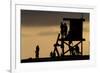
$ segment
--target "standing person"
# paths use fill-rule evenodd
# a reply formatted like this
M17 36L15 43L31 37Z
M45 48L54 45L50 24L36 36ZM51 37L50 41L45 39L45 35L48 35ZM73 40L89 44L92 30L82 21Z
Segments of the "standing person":
M64 23L64 29L63 27L64 31L64 35L66 38L67 34L67 29L68 31L67 25L68 24Z
M60 31L63 38L65 38L67 35L67 31L68 29L66 23L61 22L60 29L62 30Z
M35 57L38 58L39 58L39 49L40 51L39 45L36 46Z
M80 54L79 47L77 44L75 47L76 54L79 55Z

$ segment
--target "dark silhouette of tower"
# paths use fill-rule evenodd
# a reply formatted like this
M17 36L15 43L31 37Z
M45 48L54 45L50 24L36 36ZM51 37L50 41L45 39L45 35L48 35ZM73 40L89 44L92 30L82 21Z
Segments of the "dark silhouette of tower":
M63 22L61 22L60 29L60 33L58 35L56 43L53 45L55 45L54 48L54 52L56 52L58 57L62 56L62 57L66 54L64 53L70 52L71 57L72 56L77 55L82 55L83 51L83 43L82 42L86 40L83 38L83 21L85 21L85 19L81 18L75 19L77 18L63 18ZM70 21L69 28L69 32L68 29L67 24L66 25L65 21ZM57 48L57 47L61 47L62 53L61 51L61 55L59 52ZM65 45L69 46L68 47L68 50L65 51ZM77 43L73 45L72 46L72 42L73 42L76 41ZM81 44L81 47L77 46L80 44ZM67 32L68 30L68 33Z

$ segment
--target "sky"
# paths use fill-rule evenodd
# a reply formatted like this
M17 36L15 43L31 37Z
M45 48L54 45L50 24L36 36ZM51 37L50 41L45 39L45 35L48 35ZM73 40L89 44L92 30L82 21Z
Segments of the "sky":
M64 17L69 18L81 18L83 15L83 17L85 20L83 23L83 38L84 38L87 40L83 42L83 54L85 55L89 55L89 42L90 44L89 39L89 14L87 13L81 13L63 12L59 12L43 11L39 11L25 10L21 10L21 32L20 30L21 34L21 48L20 46L21 52L21 59L31 58L29 57L35 58L35 49L38 44L40 48L39 56L42 57L48 57L50 56L50 52L54 49L53 46L53 45L56 41L58 34L60 31L60 23ZM59 48L59 51L61 51L61 48ZM67 50L67 45L66 48L65 50ZM68 52L67 54L69 54Z

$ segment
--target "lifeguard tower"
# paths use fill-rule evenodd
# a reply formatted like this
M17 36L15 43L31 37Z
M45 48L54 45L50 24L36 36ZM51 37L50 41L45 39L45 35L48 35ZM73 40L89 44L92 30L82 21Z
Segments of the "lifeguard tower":
M69 52L70 54L68 55L72 56L83 55L83 41L85 41L85 39L83 37L83 21L85 21L85 19L81 18L63 18L63 22L67 22L68 20L69 24L66 25L69 25L69 29L68 31L67 26L64 26L62 25L66 23L61 23L61 30L59 34L58 32L58 36L55 44L54 45L54 49L52 53L52 56L62 57L67 55L64 55ZM62 52L59 52L58 47L60 47ZM66 44L68 48L66 51L65 46ZM78 42L76 44L72 45L72 43L75 43L73 42ZM67 29L67 33L66 31Z

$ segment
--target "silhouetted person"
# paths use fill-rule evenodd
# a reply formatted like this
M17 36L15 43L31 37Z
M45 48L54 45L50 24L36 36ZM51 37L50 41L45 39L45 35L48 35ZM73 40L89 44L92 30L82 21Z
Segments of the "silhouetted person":
M70 47L69 51L70 49L70 55L75 55L74 51L74 47Z
M53 57L53 54L51 50L50 55L50 57Z
M36 48L35 54L36 58L39 58L39 48L40 50L39 45L37 45Z
M56 57L56 53L54 52L50 52L50 56L51 58L55 58Z
M68 28L67 27L66 23L61 22L60 28L61 30L61 34L63 38L66 37Z
M60 30L61 34L62 36L64 31L63 30L64 25L62 21L60 26L61 32Z
M68 31L67 25L68 24L64 23L64 29L63 27L64 33L65 38L67 35L67 29Z
M79 55L80 54L79 47L77 44L75 47L76 54Z
M54 51L53 53L53 57L56 57L56 53Z

